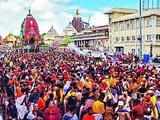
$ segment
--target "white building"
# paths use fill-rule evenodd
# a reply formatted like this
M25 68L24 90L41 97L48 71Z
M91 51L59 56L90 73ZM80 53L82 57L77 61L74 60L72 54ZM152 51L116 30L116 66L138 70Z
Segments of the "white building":
M72 36L72 35L77 33L76 29L73 27L72 23L69 23L63 31L64 36L67 35L68 36Z
M55 41L56 36L58 36L58 34L56 30L55 30L53 26L52 26L46 34L46 35L43 36L44 43L50 46L51 44L52 46L54 39Z
M82 31L74 35L73 36L74 41L76 46L82 48L94 50L98 50L102 49L100 50L108 49L109 45L108 42L109 42L108 38L109 40L109 30L107 25L103 25L105 26L100 26L92 27L88 29Z
M113 9L105 14L109 15L109 21L111 29L110 30L110 49L114 51L115 52L123 52L127 53L130 52L139 53L140 47L140 43L138 39L139 38L140 28L139 14L137 10L129 9ZM143 50L143 54L152 54L155 56L160 56L160 9L147 9L142 12L142 34Z

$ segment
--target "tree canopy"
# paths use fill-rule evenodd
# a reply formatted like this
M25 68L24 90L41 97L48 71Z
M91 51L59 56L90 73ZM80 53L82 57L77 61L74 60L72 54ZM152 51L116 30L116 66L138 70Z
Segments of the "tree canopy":
M73 38L70 36L66 36L68 35L64 36L63 42L62 42L61 46L65 46L63 47L69 46L67 45L71 43L74 42Z

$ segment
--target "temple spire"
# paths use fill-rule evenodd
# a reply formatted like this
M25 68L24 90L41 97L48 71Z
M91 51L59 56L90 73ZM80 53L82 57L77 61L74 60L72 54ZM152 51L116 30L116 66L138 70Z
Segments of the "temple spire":
M78 8L76 11L76 15L79 16L80 15L79 10Z
M31 9L29 9L29 14L27 15L31 15Z

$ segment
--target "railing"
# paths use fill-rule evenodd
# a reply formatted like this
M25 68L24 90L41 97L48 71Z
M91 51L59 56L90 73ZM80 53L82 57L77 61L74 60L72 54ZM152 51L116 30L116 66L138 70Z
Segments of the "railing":
M105 34L107 33L104 32L102 33L94 33L84 34L76 35L74 36L75 40L77 38L89 37L102 36L107 36Z

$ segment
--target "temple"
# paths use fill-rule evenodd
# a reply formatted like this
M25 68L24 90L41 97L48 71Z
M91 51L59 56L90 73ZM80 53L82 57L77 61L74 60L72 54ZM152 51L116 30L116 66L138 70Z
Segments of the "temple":
M23 42L23 45L27 45L31 46L35 48L35 47L39 46L41 38L40 37L39 27L37 22L33 16L32 17L31 11L30 9L28 14L22 23L21 28L21 34Z
M72 26L76 29L77 32L81 32L83 30L90 25L89 24L89 23L84 22L80 16L79 10L77 8L76 13L75 17L74 15L72 22Z

